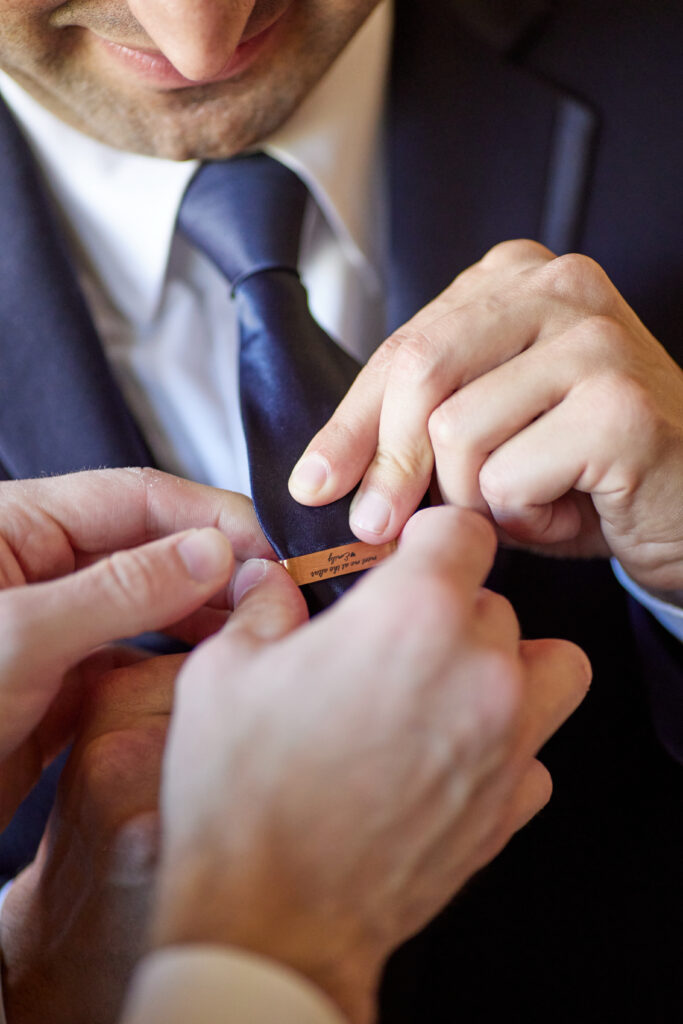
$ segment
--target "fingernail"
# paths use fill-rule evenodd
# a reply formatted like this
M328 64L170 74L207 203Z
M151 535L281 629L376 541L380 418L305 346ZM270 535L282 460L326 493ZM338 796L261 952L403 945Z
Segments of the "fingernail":
M251 559L244 563L239 570L235 578L233 587L234 601L235 608L250 589L256 586L264 578L269 562L265 559Z
M368 490L357 495L351 505L350 522L355 527L374 534L382 534L387 528L391 514L391 507L389 503L378 491Z
M330 468L327 460L318 454L314 453L302 458L295 466L290 477L290 489L310 496L317 494L324 486L330 476Z
M229 570L233 563L232 550L228 539L215 528L206 528L194 531L187 536L178 544L177 549L178 554L185 565L190 576L199 583L205 583L223 575Z

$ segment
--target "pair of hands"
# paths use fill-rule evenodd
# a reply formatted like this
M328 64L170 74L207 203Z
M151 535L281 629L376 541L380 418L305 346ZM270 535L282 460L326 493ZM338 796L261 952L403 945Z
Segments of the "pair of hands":
M330 421L311 442L289 481L293 496L305 504L323 504L342 496L362 481L351 511L351 527L360 539L379 543L397 536L429 485L433 470L444 501L480 511L493 520L503 540L551 554L571 556L615 556L635 581L647 589L683 593L683 372L647 330L596 262L576 254L558 257L536 242L521 240L499 244L385 342L371 358Z
M258 559L240 567L233 582L234 614L220 598L237 559L269 553L245 499L150 473L117 471L0 486L0 515L7 637L1 701L11 710L1 737L6 817L43 762L71 735L75 737L50 824L36 861L21 875L10 892L1 923L9 1018L25 1024L46 1018L92 1024L114 1021L151 915L153 945L203 940L247 948L289 965L319 985L355 1022L369 1019L380 970L389 951L421 925L547 801L551 782L534 754L582 698L590 677L586 660L576 648L556 640L520 643L516 619L507 601L480 588L496 548L492 529L479 515L450 509L426 510L408 525L398 554L310 625L301 594L279 565ZM144 658L120 648L88 654L99 643L176 620L196 636L225 624L189 658ZM160 790L163 828L155 902L150 896L159 850L158 802ZM217 529L152 540L164 532L207 524ZM71 573L107 551L152 541ZM161 768L176 675L179 669L170 739ZM203 540L189 555L187 538Z
M60 783L57 802L35 862L15 880L0 922L9 1020L32 1021L57 1020L114 1020L133 964L140 951L149 907L150 885L158 842L157 812L160 765L176 675L183 659L176 657L149 658L133 648L100 646L144 631L165 629L186 642L197 642L224 623L230 611L227 584L245 557L271 555L247 499L149 471L115 470L43 480L3 482L0 487L0 805L2 828L53 757L70 742L74 744Z

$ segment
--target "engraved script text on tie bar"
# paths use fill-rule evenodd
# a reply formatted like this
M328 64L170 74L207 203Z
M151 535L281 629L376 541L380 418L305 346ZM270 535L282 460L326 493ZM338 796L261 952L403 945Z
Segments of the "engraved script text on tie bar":
M309 584L325 579L357 572L374 567L391 554L397 548L397 541L392 541L378 546L358 541L348 544L280 561L297 585Z

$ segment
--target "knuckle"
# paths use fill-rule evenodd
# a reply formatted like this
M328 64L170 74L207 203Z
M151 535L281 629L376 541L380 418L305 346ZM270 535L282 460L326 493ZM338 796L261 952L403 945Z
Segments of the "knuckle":
M621 391L617 375L613 373L602 373L594 377L577 387L577 394L594 418L593 422L596 429L603 429L622 416L620 427L627 432L629 425L625 407L627 403L625 393Z
M402 335L400 330L395 332L380 345L374 352L361 372L361 375L375 375L383 378L389 370L402 343Z
M111 472L116 475L120 472L129 476L134 480L136 484L142 488L152 490L167 477L167 474L155 468L147 466L141 467L127 467L122 470L115 470Z
M429 437L434 447L451 451L458 450L469 450L473 445L473 426L472 406L467 389L456 392L434 409L428 420L427 426Z
M74 570L74 553L63 528L47 513L30 503L26 505L13 502L3 507L1 547L2 581L3 586L14 585L45 574L47 561L50 575L61 576Z
M554 255L547 247L531 239L523 238L503 241L490 248L479 263L483 266L496 266L542 260L552 259Z
M445 450L453 452L456 447L462 447L464 439L463 422L460 413L460 403L452 400L440 404L430 416L427 422L427 431L432 444L435 450Z
M515 726L523 712L523 699L524 685L523 672L518 657L497 651L487 652L487 660L490 674L496 681L498 685L496 702L492 712L502 732L511 736Z
M524 711L524 678L522 668L516 656L491 647L485 647L478 655L472 674L480 688L485 688L489 694L489 699L478 706L480 731L492 742L499 743L504 751L511 748L515 739L518 725Z
M104 586L108 596L116 606L123 609L131 607L147 607L158 593L158 577L147 555L137 548L126 551L117 552L100 563Z
M588 657L583 650L576 645L565 641L565 650L567 655L572 662L576 689L581 699L588 693L592 682L592 666Z
M532 764L534 790L536 805L539 810L548 804L553 794L553 780L551 775L547 768L541 763L535 760Z
M390 449L382 445L378 448L373 461L372 474L393 481L402 481L421 480L431 469L433 462L433 453L427 437L410 440L405 440L398 449Z
M440 383L442 361L438 343L424 331L409 331L403 335L402 343L395 353L391 371L392 380L398 379L409 383L412 388L431 390Z
M107 471L111 476L114 483L118 481L125 485L126 478L131 484L133 489L149 507L152 503L156 489L168 478L167 474L155 468L147 466L139 467L135 466Z
M628 349L628 333L623 323L615 317L605 314L597 314L586 318L581 325L580 334L584 349L590 354L594 354L607 364L614 368L623 362L625 353Z
M539 813L550 801L553 795L553 780L551 774L539 761L534 762L533 777L533 783L531 783L527 774L527 786L533 784L533 804L529 809L533 815Z
M610 287L609 279L598 263L588 256L578 253L570 253L554 258L538 271L538 281L542 290L553 298L568 304L579 302L593 308L597 308L603 304Z
M522 503L518 493L517 476L513 458L502 448L495 453L495 459L488 459L482 467L479 473L479 485L482 496L489 506L502 513L519 508Z
M428 421L428 431L433 447L450 448L460 440L461 434L459 427L459 418L453 403L443 403L430 414Z
M636 445L638 449L645 443L649 443L663 425L655 397L641 382L628 375L613 371L606 371L596 375L577 389L593 420L595 429L604 435L620 438L619 447L623 450L630 445Z
M517 617L511 602L503 595L483 587L478 596L477 603L477 608L482 617L487 617L493 615L504 623L518 629L518 624Z
M543 666L544 676L549 679L554 678L554 695L573 700L574 705L578 705L589 690L592 679L592 666L587 656L580 647L570 641L554 639L521 640L520 647L521 661L527 673L531 671L532 665Z
M357 432L364 426L364 410L359 410L355 413L347 411L346 419L339 414L335 415L326 425L321 433L314 440L315 451L327 458L333 457L335 453L345 453L352 452L358 441Z
M573 688L577 701L582 700L590 688L592 677L592 667L586 654L577 645L564 641L561 648L565 662L569 667Z
M592 677L592 666L587 656L580 647L568 640L546 640L524 641L521 646L525 659L532 650L537 658L545 659L546 674L556 676L556 691L572 702L576 707L582 701L590 688Z
M0 537L0 589L10 588L16 586L26 583L26 577L22 567L20 558L14 553L11 547L7 542L4 537Z
M470 293L473 289L477 290L480 285L487 280L489 268L485 256L478 261L459 272L442 295L451 303L461 295Z
M482 863L488 863L508 842L520 826L519 814L524 813L523 824L543 809L550 801L553 791L553 782L550 773L540 762L534 760L528 763L524 771L524 765L520 766L521 779L517 773L510 778L511 791L507 786L500 791L500 802L496 808L497 812L493 818L491 831L486 835L480 854ZM515 815L510 819L509 812L511 806ZM517 806L519 801L523 801L521 809Z
M154 532L154 526L157 516L159 499L157 495L158 490L164 482L170 479L167 474L157 469L145 465L145 467L130 467L123 471L129 474L135 484L137 496L143 510L144 526L146 535L151 536ZM182 482L177 480L178 485L182 486Z

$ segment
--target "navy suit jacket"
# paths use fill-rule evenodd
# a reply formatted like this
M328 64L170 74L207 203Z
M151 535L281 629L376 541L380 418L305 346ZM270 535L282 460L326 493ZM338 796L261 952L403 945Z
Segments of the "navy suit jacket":
M650 329L680 360L683 290L680 286L683 160L677 94L682 18L680 6L657 0L647 3L576 0L552 5L539 0L398 0L387 137L391 235L386 261L389 298L387 331L404 321L496 242L513 237L534 237L558 252L580 249L598 260ZM543 751L556 784L552 804L418 937L400 949L388 966L381 998L384 1022L435 1022L665 1020L682 1019L681 953L683 821L683 678L681 650L618 586L607 563L559 561L502 551L490 584L511 597L527 636L564 636L581 644L594 662L594 684L586 703ZM0 118L0 221L3 232L0 280L0 463L6 476L31 476L98 466L151 462L150 456L112 378L69 266L69 254L39 176L15 126L4 110ZM51 797L44 788L0 844L0 867L9 873L28 857Z

